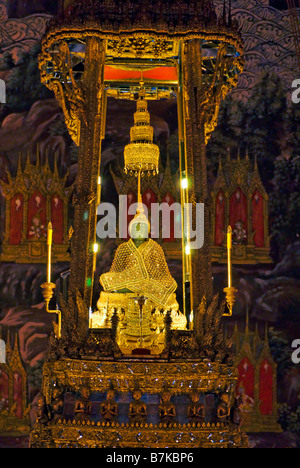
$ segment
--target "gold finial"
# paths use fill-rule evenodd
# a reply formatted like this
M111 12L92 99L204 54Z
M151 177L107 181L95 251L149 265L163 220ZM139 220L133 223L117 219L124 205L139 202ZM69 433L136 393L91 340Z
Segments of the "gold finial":
M36 168L39 168L40 164L40 148L39 143L37 143L36 150Z
M18 159L17 174L17 178L19 175L19 178L22 174L22 165L21 160L22 156L20 151L18 154Z

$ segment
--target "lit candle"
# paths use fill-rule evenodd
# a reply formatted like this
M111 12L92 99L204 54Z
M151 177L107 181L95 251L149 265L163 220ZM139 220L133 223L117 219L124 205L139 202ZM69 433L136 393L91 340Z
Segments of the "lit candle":
M188 244L186 244L185 249L185 253L188 255L190 255L191 251L190 249L190 245Z
M50 222L49 222L47 230L47 243L48 251L47 270L47 282L50 283L51 283L51 256L52 238L53 231L52 227L52 223Z
M229 226L227 232L227 245L228 263L228 287L231 288L232 282L232 271L231 258L232 240L232 230L231 226Z
M188 187L188 180L187 178L183 178L181 181L181 188L183 189L187 189Z
M97 205L99 205L101 200L101 178L99 175L97 182Z

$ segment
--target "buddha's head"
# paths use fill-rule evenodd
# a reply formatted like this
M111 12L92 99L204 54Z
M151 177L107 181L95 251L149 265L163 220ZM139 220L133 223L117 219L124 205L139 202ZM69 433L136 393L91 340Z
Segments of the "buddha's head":
M198 403L199 399L200 401L200 396L199 392L195 391L194 390L191 394L191 399L193 403Z
M141 399L142 395L141 391L139 389L135 389L133 392L133 397L135 401L139 401Z
M129 225L129 232L131 239L136 243L134 244L139 244L147 240L149 235L150 229L150 224L146 216L142 211L138 211L137 213Z
M110 401L114 400L115 394L115 392L113 388L109 388L107 391L107 394L106 399Z

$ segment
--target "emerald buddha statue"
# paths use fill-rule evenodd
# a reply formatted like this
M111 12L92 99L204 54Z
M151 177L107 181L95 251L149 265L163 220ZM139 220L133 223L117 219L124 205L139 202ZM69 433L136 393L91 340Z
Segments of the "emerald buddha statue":
M100 282L103 288L97 304L98 311L92 314L90 327L95 328L101 328L110 327L110 319L116 307L119 318L119 328L117 338L120 348L129 352L139 346L149 348L155 355L162 350L163 344L164 317L167 311L171 310L173 328L186 329L186 317L180 312L175 292L177 288L177 283L171 275L161 246L149 237L150 229L150 224L142 209L138 209L135 216L129 225L130 240L120 244L116 251L110 271L101 275ZM141 312L139 298L143 298L143 306Z

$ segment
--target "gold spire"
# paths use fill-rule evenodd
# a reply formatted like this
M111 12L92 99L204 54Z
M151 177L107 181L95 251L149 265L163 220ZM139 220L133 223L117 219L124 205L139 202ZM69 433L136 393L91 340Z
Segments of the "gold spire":
M19 152L18 155L18 159L17 174L17 178L20 177L21 177L22 173L22 169L21 156L21 152Z

